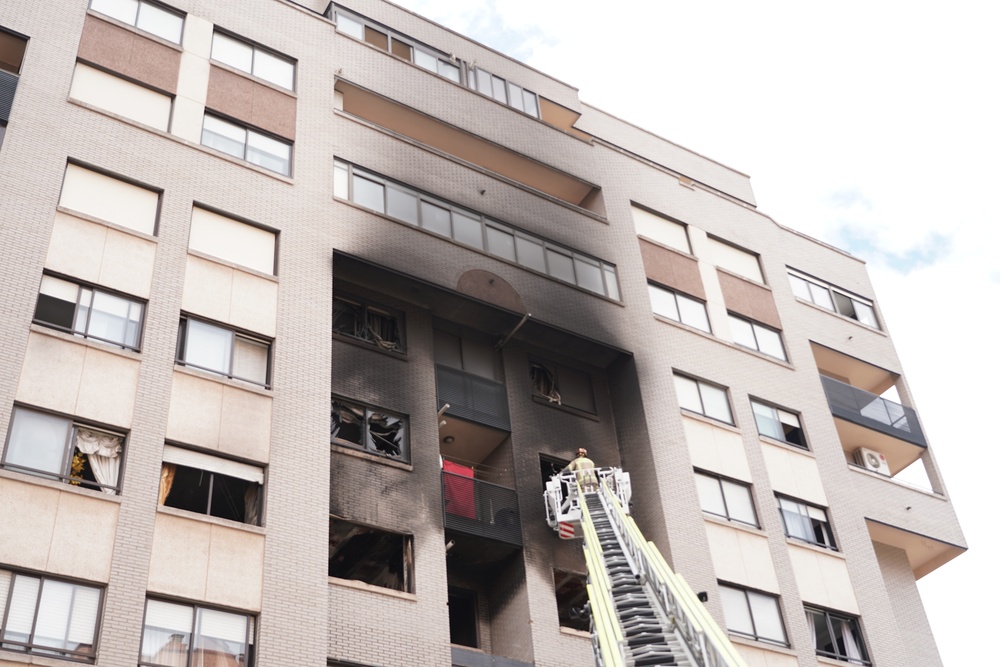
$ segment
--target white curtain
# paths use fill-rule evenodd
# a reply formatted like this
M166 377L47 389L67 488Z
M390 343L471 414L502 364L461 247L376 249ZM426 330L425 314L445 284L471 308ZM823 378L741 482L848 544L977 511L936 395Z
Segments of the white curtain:
M110 434L78 427L75 446L80 452L87 455L90 467L98 483L104 485L103 491L113 496L117 491L119 473L121 465L122 437Z
M839 629L843 637L846 654L847 658L852 661L861 661L863 657L854 635L851 622L847 620L842 620L836 619L835 622L841 626Z

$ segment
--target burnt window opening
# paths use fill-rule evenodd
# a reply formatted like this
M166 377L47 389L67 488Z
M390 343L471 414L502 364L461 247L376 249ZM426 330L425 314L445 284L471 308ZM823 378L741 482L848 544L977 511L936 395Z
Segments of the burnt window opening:
M478 633L478 599L475 591L449 586L448 591L449 620L450 638L451 644L465 646L472 648L479 648Z
M557 379L554 370L539 362L530 362L530 377L532 381L534 393L546 399L551 402L561 405L562 401Z
M334 397L331 402L331 443L357 448L373 454L402 461L408 461L409 455L406 417Z
M334 296L333 329L334 333L367 342L381 349L397 352L404 352L404 347L400 316L385 309L372 306L363 303Z
M402 592L413 593L413 541L411 535L390 532L340 519L331 515L329 522L329 547L328 576L342 579L353 580Z
M553 570L554 588L556 597L560 626L586 632L590 630L590 616L586 586L588 580L584 575L557 569Z
M551 403L592 414L597 413L590 374L580 370L560 364L530 360L529 365L529 375L532 382L533 394Z
M167 445L164 449L164 460L161 470L158 504L165 506L252 525L260 525L261 513L263 470L253 466Z

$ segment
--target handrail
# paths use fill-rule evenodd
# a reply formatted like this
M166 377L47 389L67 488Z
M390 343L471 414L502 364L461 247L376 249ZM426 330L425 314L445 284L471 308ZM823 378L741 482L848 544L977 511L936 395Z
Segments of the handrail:
M674 622L680 635L699 664L704 667L747 667L747 663L741 657L727 636L716 623L684 579L672 571L654 544L644 538L633 518L627 515L613 492L605 482L600 489L600 496L609 518L615 525L624 542L624 546L632 557L639 571L639 577L645 576L653 594L663 610Z
M600 662L599 667L625 667L625 659L623 649L624 639L615 615L613 598L610 593L610 581L603 563L603 556L599 541L586 503L580 503L583 512L584 554L590 581L587 585L588 598L590 602L591 616L595 631L594 635L596 652ZM578 482L573 482L578 485L579 497L583 495Z

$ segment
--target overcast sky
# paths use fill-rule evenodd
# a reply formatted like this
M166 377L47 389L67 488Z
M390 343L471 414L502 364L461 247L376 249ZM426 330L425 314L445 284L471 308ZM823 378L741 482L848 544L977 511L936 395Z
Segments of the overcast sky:
M1000 373L996 343L1000 301L1000 226L993 196L1000 183L999 3L988 2L774 2L531 0L395 0L400 4L579 88L582 100L750 175L759 208L780 223L836 245L866 260L881 308L902 360L905 374L971 550L919 582L945 666L980 664L992 650L1000 543L997 511L982 504L1000 485L997 428L987 417L1000 414L1000 392L993 386Z

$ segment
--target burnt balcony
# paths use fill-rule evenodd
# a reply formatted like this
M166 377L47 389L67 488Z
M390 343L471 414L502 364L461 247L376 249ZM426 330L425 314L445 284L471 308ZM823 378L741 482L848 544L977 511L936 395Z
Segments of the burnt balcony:
M444 505L445 529L462 534L494 540L518 547L522 546L521 525L517 495L515 490L492 483L459 474L442 471L442 494Z
M883 398L827 376L820 376L833 416L923 448L927 447L926 440L914 410Z
M438 408L442 408L445 404L449 404L448 415L460 418L507 432L511 429L506 386L502 383L437 363L436 368Z

